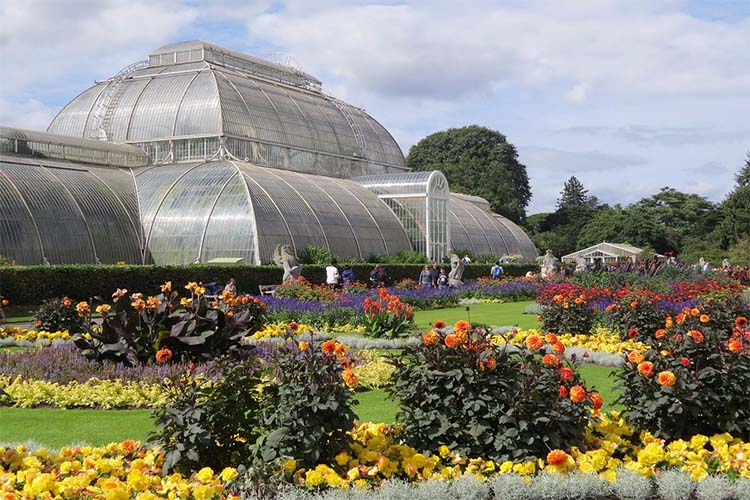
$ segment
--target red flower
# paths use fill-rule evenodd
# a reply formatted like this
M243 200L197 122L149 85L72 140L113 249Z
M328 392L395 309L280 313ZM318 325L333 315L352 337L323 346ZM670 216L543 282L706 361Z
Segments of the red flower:
M444 321L440 320L437 320L433 325L434 328L437 329L441 329L445 328L446 325Z
M559 389L559 396L562 398L566 398L568 395L568 389L564 386L560 386Z
M564 381L571 381L573 380L575 375L572 369L568 367L564 367L560 369L559 374L560 379Z

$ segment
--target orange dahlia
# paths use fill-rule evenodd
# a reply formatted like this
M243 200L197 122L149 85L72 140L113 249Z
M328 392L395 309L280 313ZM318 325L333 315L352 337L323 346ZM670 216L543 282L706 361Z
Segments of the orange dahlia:
M631 351L627 356L628 361L636 365L640 363L644 360L644 356L641 352L637 351Z
M643 361L637 365L637 370L639 374L649 377L653 375L653 363L648 361Z
M530 335L526 340L526 345L529 349L533 350L537 350L544 346L544 339L538 335Z
M471 326L469 322L462 320L460 320L454 324L454 329L456 332L461 331L463 332L467 332L471 330Z
M558 337L554 333L550 332L545 335L545 341L550 344L553 344L558 341Z
M563 354L565 351L565 347L563 343L558 340L552 344L552 349L554 353L559 354Z
M438 333L433 330L431 330L423 335L423 341L424 345L428 346L432 346L437 344L439 337Z
M595 392L590 392L588 395L588 399L590 400L592 409L594 410L598 410L602 407L603 403L603 399L601 395Z
M667 387L673 386L676 381L676 377L673 372L669 371L663 371L658 374L657 379L658 383L662 386Z
M331 354L334 352L335 348L335 342L331 340L326 340L321 346L322 351L327 354Z
M556 356L552 354L545 354L542 359L542 363L547 366L555 367L559 366L560 362L559 358Z
M562 450L556 449L549 452L547 456L547 462L551 465L562 465L566 463L568 459L568 454Z
M299 341L298 345L298 349L301 351L307 351L309 348L309 343L305 341Z
M449 348L453 348L457 347L461 345L461 339L457 336L454 334L450 334L445 337L444 341L445 345Z
M730 340L727 344L727 348L730 352L737 353L742 352L743 348L742 342L736 339L732 340Z
M351 368L347 368L342 372L342 377L346 385L350 387L356 386L358 382L358 378Z
M167 348L163 348L156 352L155 357L155 358L158 363L164 363L170 360L173 356L173 354L171 350Z
M703 342L704 338L703 334L699 331L695 330L690 330L687 335L697 344Z
M560 398L566 398L568 395L568 389L564 386L560 386L559 389L559 394Z
M657 329L655 333L655 338L660 339L667 335L665 334L667 333L665 329Z
M576 385L570 388L570 399L575 403L579 403L583 402L586 398L586 391L581 385Z
M574 379L574 375L575 375L572 369L568 367L564 367L559 370L559 375L561 380L566 381L571 381Z

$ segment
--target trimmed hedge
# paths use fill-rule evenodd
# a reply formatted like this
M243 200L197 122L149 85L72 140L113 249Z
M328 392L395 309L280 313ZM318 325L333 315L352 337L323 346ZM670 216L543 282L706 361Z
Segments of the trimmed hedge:
M257 294L259 285L280 284L283 274L282 268L275 266L219 265L193 265L171 266L141 265L124 266L110 265L57 265L53 266L0 266L0 293L15 304L40 304L43 300L66 295L74 299L83 300L97 295L107 298L118 288L125 288L132 292L157 293L159 285L168 280L180 286L190 281L210 282L215 276L225 282L234 277L240 291ZM419 264L392 264L384 266L393 283L407 277L417 280L423 265ZM302 276L314 283L325 282L325 265L304 265ZM522 276L530 270L538 273L539 267L535 264L505 264L503 268L507 276ZM464 280L470 280L489 275L490 265L472 264L465 267ZM374 264L363 263L351 265L357 279L366 283Z

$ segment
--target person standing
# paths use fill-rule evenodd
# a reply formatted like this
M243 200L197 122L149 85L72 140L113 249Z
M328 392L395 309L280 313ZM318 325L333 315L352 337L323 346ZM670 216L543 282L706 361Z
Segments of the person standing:
M332 290L337 288L339 284L340 276L339 271L336 265L338 261L332 260L326 268L326 282Z
M341 275L343 280L343 286L346 287L350 286L354 283L355 279L355 275L350 265L345 265Z
M230 278L229 282L228 282L224 288L224 291L228 291L235 295L237 294L237 291L236 282L234 278Z
M430 273L430 280L432 288L438 288L438 279L440 274L440 270L437 261L433 262L432 266L429 271Z
M437 284L440 289L443 289L448 288L449 280L448 276L444 268L440 268L438 277Z
M432 281L430 267L427 265L425 265L422 270L419 277L419 281L423 289L424 288L430 288L432 285Z

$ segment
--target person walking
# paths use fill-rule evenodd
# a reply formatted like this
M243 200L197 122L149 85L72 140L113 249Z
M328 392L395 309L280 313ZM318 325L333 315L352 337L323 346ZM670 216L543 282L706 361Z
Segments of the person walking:
M429 265L425 265L422 270L419 277L419 281L423 289L424 288L430 288L432 285L432 281L430 269Z
M430 273L430 279L432 288L438 288L438 279L440 274L440 270L437 261L433 262L432 266L429 271Z

